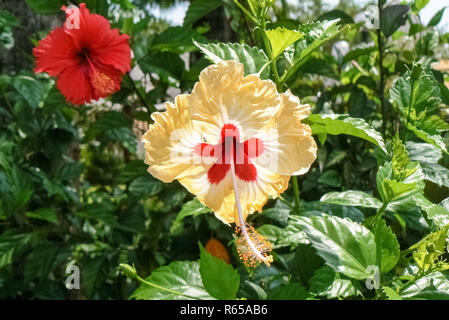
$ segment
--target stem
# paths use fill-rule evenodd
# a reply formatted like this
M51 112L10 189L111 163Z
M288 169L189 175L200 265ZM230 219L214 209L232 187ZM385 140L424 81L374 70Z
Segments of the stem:
M140 91L138 89L136 85L129 74L130 73L126 73L127 77L129 80L131 84L139 99L145 107L147 111L147 113L151 115L152 112L157 111L153 108L150 108L145 99L142 95Z
M298 214L300 214L301 210L300 209L300 193L298 184L298 180L297 176L292 176L292 181L294 193L295 199L295 203L294 207Z
M256 18L242 5L237 1L239 0L234 0L234 2L247 17L249 18L257 25L259 24Z
M384 96L385 82L383 70L383 53L382 32L380 28L382 21L382 0L378 0L379 20L379 29L376 29L377 35L378 48L379 58L380 82L379 87L379 97L381 101L382 124L382 135L385 140L387 116L386 111L385 97Z
M256 256L262 261L266 264L270 264L269 263L268 259L262 255L254 244L250 237L249 237L244 218L242 213L241 206L238 194L237 181L235 172L234 155L232 151L231 155L231 159L230 163L231 167L231 173L236 204L241 231L245 238L247 243Z
M153 283L141 278L140 276L136 275L136 279L140 282L149 286L151 286L163 291L165 291L173 294L183 296L192 299L197 300L201 300L199 298L184 294L184 293L170 289L163 287Z
M384 202L382 206L368 225L368 229L369 228L375 225L376 222L377 224L377 221L382 215L385 211L389 203L388 202Z
M280 78L277 69L276 61L277 60L273 59L271 48L271 47L266 31L266 25L265 18L260 25L262 33L262 36L265 48L267 52L268 58L270 62L270 65L272 69L278 91L282 91L283 82Z

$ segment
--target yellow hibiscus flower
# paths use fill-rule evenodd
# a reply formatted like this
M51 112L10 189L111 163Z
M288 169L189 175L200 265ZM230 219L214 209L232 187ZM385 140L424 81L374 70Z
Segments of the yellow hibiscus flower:
M243 65L234 61L224 61L204 68L191 94L178 95L174 104L166 102L166 112L152 114L153 123L143 137L146 152L145 163L149 165L148 171L155 177L167 183L177 180L188 190L197 196L200 202L213 210L218 219L228 224L235 223L247 242L249 251L256 251L254 259L268 263L265 241L253 228L245 226L246 217L256 211L260 212L270 196L274 199L287 189L290 177L306 173L316 158L317 147L309 126L300 122L310 114L310 105L301 105L299 99L290 92L278 93L275 84L270 80L262 80L256 75L244 76ZM247 255L243 249L243 256Z

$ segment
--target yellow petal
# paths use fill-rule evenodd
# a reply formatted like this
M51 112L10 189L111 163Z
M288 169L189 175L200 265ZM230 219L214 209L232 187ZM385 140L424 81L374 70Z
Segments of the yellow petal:
M218 219L227 224L238 222L238 215L230 172L219 184L210 184L207 178L207 174L200 173L195 176L184 177L178 180L184 187L197 196L200 202L204 205L212 209ZM263 207L270 197L276 198L287 189L290 177L272 173L262 167L256 166L257 172L257 181L247 182L237 179L238 192L244 218L256 211L261 212Z
M281 96L277 91L274 83L270 80L261 80L257 75L250 75L243 78L243 65L234 61L224 61L208 67L201 72L199 81L195 86L188 98L192 120L197 120L210 123L217 127L221 128L224 124L231 123L237 126L242 137L249 138L271 121L281 107Z
M282 107L275 120L273 126L268 126L259 132L257 137L263 141L265 150L260 156L254 159L255 163L268 169L272 172L284 175L298 175L306 173L316 158L317 146L315 141L312 136L311 126L301 123L301 120L307 117L310 112L310 106L306 105L301 105L298 98L288 91L282 95Z
M176 99L176 104L166 103L166 112L156 112L151 115L154 122L143 136L142 140L145 146L145 163L149 165L148 171L155 177L164 182L168 183L187 175L195 174L206 171L207 167L204 163L194 162L194 154L192 151L195 145L201 142L200 131L193 129L196 128L190 119L190 115L186 100L186 95L179 95Z

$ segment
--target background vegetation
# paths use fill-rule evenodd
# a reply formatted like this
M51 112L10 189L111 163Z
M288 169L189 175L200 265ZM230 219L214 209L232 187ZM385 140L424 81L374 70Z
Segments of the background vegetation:
M152 6L171 7L173 1L107 0L85 0L89 9L108 18L114 27L131 36L134 70L123 79L121 90L106 100L78 107L68 104L47 75L33 73L34 59L30 50L53 28L62 24L65 15L59 8L68 2L61 0L0 1L0 299L152 299L207 298L230 299L449 299L447 236L449 217L449 171L448 140L449 121L448 58L449 35L438 29L444 9L423 25L419 14L430 0L374 4L381 7L380 29L368 29L363 18L366 7L358 7L355 1L341 1L336 10L325 11L320 0L293 5L285 0L276 1L266 16L254 14L255 22L231 0L192 0L182 26L172 26L153 15ZM258 72L263 65L272 60L261 76L274 79L278 71L283 83L277 82L283 91L288 88L304 102L312 105L314 114L308 119L319 145L318 158L310 172L299 178L300 203L296 202L293 187L288 189L281 200L269 201L263 213L250 216L250 222L274 244L274 265L246 269L237 257L232 235L233 229L218 220L178 183L164 184L147 173L140 138L151 122L149 115L177 94L190 91L201 70L215 60L232 58L245 64L246 72ZM274 33L284 45L276 62L268 51L257 24L267 17L266 29L284 28L302 36L291 42ZM66 267L73 264L81 269L81 290L65 289ZM202 249L213 238L225 247ZM212 255L230 256L230 265ZM378 283L370 265L379 267ZM241 2L244 10L252 11L245 0ZM155 288L148 281L170 290ZM377 285L371 290L366 281ZM120 273L119 264L127 276Z

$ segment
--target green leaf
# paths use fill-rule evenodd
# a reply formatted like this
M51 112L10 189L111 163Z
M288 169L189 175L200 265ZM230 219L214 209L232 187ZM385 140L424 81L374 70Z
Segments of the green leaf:
M212 212L209 208L206 207L202 204L200 202L197 198L194 198L194 199L188 202L183 205L181 210L178 214L171 227L170 230L172 233L176 230L181 227L181 223L183 219L189 216L195 217L199 215Z
M121 184L125 184L130 182L138 178L147 174L148 165L146 165L143 161L139 160L133 160L129 162L128 162L125 167L121 170L117 178L117 183Z
M408 154L404 145L400 139L397 132L393 140L393 147L392 170L392 177L396 180L401 182L406 180L409 176L416 172L418 168L410 163L410 160Z
M293 30L289 30L284 28L279 27L273 30L267 30L266 33L268 38L270 42L272 53L272 59L274 60L281 54L290 46L298 40L303 37L303 34L297 31Z
M428 218L432 220L439 229L443 228L449 224L449 210L444 207L445 206L435 204L430 201L422 194L418 194L412 197L416 203L421 209L427 213Z
M340 24L353 24L354 22L353 18L343 11L341 10L336 9L327 12L323 14L317 18L317 21L323 21L338 20L339 25Z
M301 284L292 282L286 285L283 285L276 288L268 295L268 300L305 300L312 297L312 296Z
M440 186L441 187L445 186L445 187L449 188L449 169L440 165L436 163L430 163L422 162L421 166L425 179L426 180L430 181Z
M66 4L66 1L62 0L26 0L26 3L34 10L38 13L41 14L55 14L60 12L61 11L61 7Z
M388 154L382 136L364 120L359 118L352 118L348 115L332 114L312 114L303 121L311 126L313 134L324 134L337 135L344 134L358 137L373 143L381 149L384 153Z
M333 268L337 272L344 274L349 277L361 280L368 278L372 274L366 269L370 266L376 265L376 248L375 237L368 229L357 223L350 220L331 216L324 215L309 218L292 216L292 223L300 226L307 235L319 255L325 260L326 264Z
M370 208L379 208L383 205L381 201L366 193L361 191L353 190L349 190L342 192L331 192L326 194L322 196L320 200L322 202L350 206L354 206Z
M128 117L128 116L121 112L115 111L105 111L98 115L96 120L93 124L89 130L91 135L93 136L99 132L103 132L112 129L116 129L124 127L132 127L132 119Z
M364 46L357 47L357 48L350 51L345 55L342 62L345 63L351 62L351 61L356 59L362 56L368 55L377 49L372 45L362 45Z
M85 205L76 212L77 216L91 220L95 220L100 221L105 224L114 227L118 227L117 218L114 214L115 207L110 201L104 201L100 203L94 203Z
M332 268L328 266L323 266L315 271L315 272L310 280L310 291L319 296L325 296L329 299L340 298L346 298L357 295L357 290L351 280L342 278L340 274L334 272Z
M409 10L409 5L393 5L387 7L382 10L381 24L380 27L383 33L387 38L392 35L395 31L405 23L407 18L407 14Z
M420 278L416 281L412 282L404 287L400 292L400 296L405 299L420 300L449 300L449 272L443 272L435 271Z
M39 237L38 233L31 232L33 233L11 234L6 234L0 235L0 268L10 264L13 260L15 255L19 255L26 251L30 246L35 245L39 242Z
M409 124L408 122L407 129L411 131L419 138L437 147L438 147L447 154L449 154L449 152L443 139L440 134L431 133L425 132L425 131L418 128L410 123Z
M153 196L157 194L162 190L163 184L158 180L148 174L145 175L136 179L130 184L129 189L130 194L134 197L138 199L145 199L149 197Z
M443 228L439 230L429 234L418 242L409 248L408 251L413 251L413 257L419 268L424 270L428 270L437 259L446 251L446 247L449 227L449 224Z
M334 170L328 170L322 173L318 179L318 183L328 185L328 186L336 188L341 187L341 175L338 171Z
M424 177L418 162L409 162L405 170L405 176L408 175L405 179L404 176L400 176L401 180L399 181L395 179L393 172L393 166L390 161L383 166L380 167L376 176L376 182L380 196L383 201L392 205L392 201L397 203L423 191L425 186L423 179ZM396 161L396 165L400 164ZM400 169L395 169L399 172Z
M236 294L239 287L240 280L240 276L237 270L223 260L215 257L206 251L201 244L199 244L200 252L200 272L202 281L207 291L215 298L223 300L231 300L236 299Z
M26 100L30 107L37 108L40 104L43 99L45 93L45 89L43 85L37 80L33 78L26 76L18 76L13 79L13 83L12 83L14 87L21 96Z
M161 79L168 82L170 78L180 80L185 67L184 61L180 58L178 54L171 52L168 51L164 52L153 52L147 55L139 61L139 65L144 73L149 74L155 73L159 75Z
M422 143L407 141L406 146L407 151L411 160L415 161L419 161L422 166L423 161L425 163L437 163L443 156L440 148L436 147L431 144L427 143Z
M276 202L275 206L267 209L264 209L262 213L266 217L271 221L272 221L277 225L281 227L286 227L288 223L288 218L291 209L284 203L280 201L276 201Z
M299 68L307 61L311 54L313 52L322 45L336 36L344 28L339 28L338 24L339 20L323 21L300 25L297 31L305 36L299 41L297 41L294 47L294 51L292 61L293 61L292 66L285 75L285 80L287 80L298 71Z
M300 244L304 244L308 243L305 233L300 230L297 225L292 224L288 224L287 228L282 228L269 224L265 224L256 230L268 239L268 241L274 245L273 248L278 248L282 247L291 246L295 247Z
M13 14L7 10L0 10L0 28L11 27L16 27L20 26L20 20Z
M82 260L81 274L82 284L83 284L81 288L88 297L92 299L97 289L104 280L105 278L106 260L104 256L96 256L94 257L84 256Z
M404 118L408 118L409 107L415 110L415 114L419 114L425 110L427 114L433 112L438 109L441 102L440 97L440 91L438 85L438 83L432 73L429 69L424 68L421 73L418 79L414 80L410 71L408 71L400 77L396 79L390 91L391 98L396 102Z
M428 27L434 27L438 25L440 23L445 11L447 7L444 7L438 11L431 19L428 24Z
M395 267L398 262L400 255L400 249L398 241L395 234L393 232L390 227L387 226L384 219L379 219L373 230L372 230L375 236L376 242L376 247L380 252L379 260L380 264L379 268L382 273L386 273Z
M33 249L33 251L28 255L25 266L24 273L24 281L29 282L36 278L46 278L55 266L55 262L58 262L55 258L59 250L60 246L55 243L45 243Z
M32 218L43 220L56 224L58 223L57 215L55 210L51 208L42 208L34 211L28 212L26 214L27 217Z
M412 8L414 12L418 12L424 8L429 2L431 0L414 0L412 7Z
M299 278L299 279L305 286L309 283L311 278L316 270L321 267L324 263L323 259L319 256L314 248L309 244L299 244L295 251L294 263L292 273Z
M160 267L153 271L145 280L162 288L154 287L144 283L129 297L139 300L181 300L197 298L203 300L210 299L214 299L207 291L204 287L200 273L200 263L191 261L175 261L168 265ZM163 290L162 287L171 290L169 291Z
M396 291L389 287L384 287L382 288L385 294L387 295L389 301L390 300L402 300L402 298Z
M12 262L14 252L15 248L13 243L8 243L4 242L6 243L0 243L0 269L7 265L11 264Z
M179 54L196 50L196 46L194 45L193 40L204 42L205 38L197 33L193 30L185 27L175 26L177 27L170 27L168 28L158 35L155 36L151 45L151 51L168 51L173 52Z
M223 5L223 0L193 0L190 4L185 16L183 24L184 27L191 26L195 22Z
M244 66L245 75L259 73L262 68L268 61L268 59L264 52L256 47L251 47L245 44L232 43L202 44L194 42L197 47L205 54L208 59L214 63L227 60L233 60L242 63ZM262 78L268 78L269 74L269 69L267 66L261 74Z

